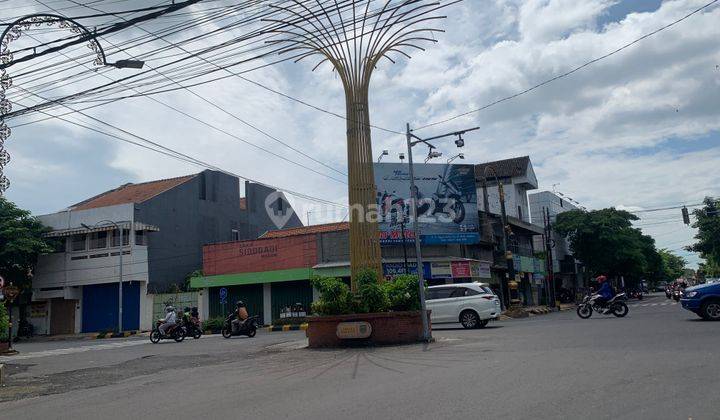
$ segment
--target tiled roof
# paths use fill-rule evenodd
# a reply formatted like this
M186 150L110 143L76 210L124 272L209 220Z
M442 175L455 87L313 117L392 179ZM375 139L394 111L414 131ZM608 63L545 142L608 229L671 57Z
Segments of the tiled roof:
M349 222L337 222L339 223L334 223L315 225L306 226L294 228L270 231L267 232L260 236L260 238L278 238L303 235L329 232L344 231L349 230Z
M529 156L522 156L524 157L519 157L489 162L475 165L475 177L481 180L485 174L490 180L494 175L493 169L488 169L486 174L486 168L490 166L494 168L497 173L497 178L508 178L524 176L526 175L530 161Z
M130 183L108 191L71 206L71 210L83 210L130 203L141 203L163 192L173 188L197 176L196 174L180 177L160 180L136 184Z
M241 197L240 200L239 205L240 209L245 210L247 209L247 198L245 197Z

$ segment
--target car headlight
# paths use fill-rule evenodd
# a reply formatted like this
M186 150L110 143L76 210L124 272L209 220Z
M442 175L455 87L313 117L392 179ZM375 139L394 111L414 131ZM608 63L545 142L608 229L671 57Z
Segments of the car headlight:
M696 291L691 291L684 294L684 296L688 298L692 298L698 295L698 292Z

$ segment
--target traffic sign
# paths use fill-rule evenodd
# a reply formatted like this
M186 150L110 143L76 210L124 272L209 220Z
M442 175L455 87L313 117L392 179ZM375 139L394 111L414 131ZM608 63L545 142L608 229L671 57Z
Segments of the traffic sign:
M227 299L227 295L228 293L227 289L223 287L219 291L220 303L222 304L226 303Z

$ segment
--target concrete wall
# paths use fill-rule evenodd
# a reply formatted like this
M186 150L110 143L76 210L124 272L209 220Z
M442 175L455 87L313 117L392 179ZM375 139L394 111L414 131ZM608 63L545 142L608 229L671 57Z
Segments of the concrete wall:
M158 227L161 231L148 234L148 247L149 293L165 292L174 284L182 286L187 275L196 270L202 269L202 246L205 244L232 240L232 229L240 229L241 219L239 183L237 178L215 171L204 171L196 177L143 203L137 204L136 219Z
M303 226L302 222L282 194L281 196L286 207L282 211L289 211L293 213L283 226L277 226L269 216L266 200L269 195L276 193L276 190L266 187L262 185L245 181L245 192L247 207L247 218L246 223L245 238L249 239L253 239L258 237L264 233L271 230L283 229Z

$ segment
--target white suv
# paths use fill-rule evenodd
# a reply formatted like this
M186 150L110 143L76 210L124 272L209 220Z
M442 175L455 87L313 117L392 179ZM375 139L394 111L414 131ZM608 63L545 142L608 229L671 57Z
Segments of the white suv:
M431 320L432 324L447 323L455 323L460 322L464 328L482 328L491 320L498 318L501 312L500 301L487 285L482 283L464 283L460 284L451 284L435 286L430 286L426 297L427 308L431 310Z

